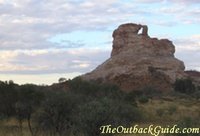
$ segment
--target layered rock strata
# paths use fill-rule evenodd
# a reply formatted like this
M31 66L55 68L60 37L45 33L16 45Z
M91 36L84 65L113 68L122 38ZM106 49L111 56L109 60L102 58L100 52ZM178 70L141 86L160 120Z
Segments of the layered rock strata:
M87 80L93 80L98 81L104 83L110 83L118 85L122 90L126 91L130 91L140 89L146 87L153 87L160 90L169 90L176 79L184 77L184 71L185 67L183 62L174 57L175 47L171 41L167 39L162 39L160 40L156 38L151 38L148 34L148 28L146 25L142 25L138 24L129 23L127 24L123 24L118 27L113 33L113 48L111 53L111 57L102 64L97 67L96 69L91 72L81 76L82 79ZM138 33L142 28L142 33L138 35Z

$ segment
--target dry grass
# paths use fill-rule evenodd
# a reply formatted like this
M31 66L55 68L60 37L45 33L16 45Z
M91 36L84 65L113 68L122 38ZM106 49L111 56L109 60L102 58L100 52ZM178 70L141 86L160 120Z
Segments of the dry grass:
M175 98L170 101L161 99L155 99L151 100L147 103L143 104L138 104L139 107L143 114L144 118L141 122L135 123L131 126L137 125L136 124L140 126L141 127L147 127L152 124L155 125L159 125L163 126L170 125L174 125L183 118L186 117L190 117L195 118L200 117L200 108L199 110L200 105L200 101L193 99L175 99ZM19 130L18 124L16 120L14 119L9 119L11 120L4 121L0 121L0 136L22 136ZM31 136L26 123L24 121L23 126L23 136ZM148 136L150 135L140 134L131 134L133 135L126 134L126 136ZM161 110L162 114L162 116L158 116L158 110ZM45 135L39 134L36 136L43 136ZM170 108L172 112L170 114ZM124 134L122 135L117 135L119 136L123 136ZM164 135L160 135L158 136L162 136Z
M198 118L200 117L200 111L199 106L200 108L200 102L199 100L191 99L175 99L170 101L159 99L153 99L155 100L151 100L147 103L143 104L139 104L139 108L140 108L143 114L144 118L142 122L133 124L132 126L136 125L136 124L140 126L138 127L147 127L150 125L155 125L153 126L159 125L163 127L168 125L172 126L176 124L185 117ZM150 134L126 134L126 136L150 136ZM160 110L163 112L162 116L158 116L158 115L157 111ZM169 113L170 109L172 109L173 112ZM124 134L120 134L122 135L116 135L119 136L124 136ZM159 136L164 136L164 134L160 134Z

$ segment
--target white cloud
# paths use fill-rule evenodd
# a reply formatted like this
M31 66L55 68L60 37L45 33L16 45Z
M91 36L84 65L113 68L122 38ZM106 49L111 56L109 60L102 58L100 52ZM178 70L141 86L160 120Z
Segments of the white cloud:
M149 12L150 15L154 15L153 16L151 20L157 20L155 21L148 21L148 23L154 22L152 23L157 24L163 26L169 26L172 24L176 24L174 25L181 24L199 24L200 22L200 11L199 7L200 5L200 1L198 0L137 0L136 1L139 5L140 8L145 10ZM162 22L160 23L156 23L156 21ZM159 18L161 19L156 19Z
M105 29L115 22L121 22L125 19L124 17L124 13L120 13L119 8L112 5L118 2L115 0L106 0L102 1L98 0L78 2L73 2L61 0L56 1L52 0L47 1L35 0L11 0L13 1L8 1L0 6L0 28L1 26L0 36L3 38L0 38L0 47L3 49L9 49L7 50L16 49L39 49L50 48L55 45L48 42L48 39L58 34L63 33L67 33L71 32L75 30L84 30L88 31ZM87 5L91 5L86 8Z
M147 3L166 3L167 2L171 3L186 4L199 4L199 0L135 0L136 2Z
M82 73L87 72L93 69L102 62L109 57L110 49L101 49L95 48L96 43L91 47L85 42L79 42L68 39L61 43L51 42L48 40L57 35L62 34L71 33L75 31L82 31L87 32L94 31L102 31L111 35L113 30L120 24L127 22L143 23L149 25L158 25L166 27L182 24L200 24L199 6L192 7L200 1L196 0L132 0L128 1L120 0L44 0L0 0L0 49L1 47L0 56L1 61L0 66L0 73L24 74L59 73L66 73L77 72ZM192 37L187 45L182 42L177 40L177 44L180 56L187 56L183 54L190 50L193 54L195 50L199 50L198 38ZM103 39L100 36L98 40L104 42L112 40L111 37ZM148 6L158 3L162 4L158 6ZM98 45L99 48L104 48L105 46L101 47ZM165 16L171 18L165 18ZM109 45L111 47L111 41Z
M0 58L3 58L4 61L0 63L0 73L4 73L23 74L38 74L57 73L61 73L88 72L93 69L99 64L100 64L104 61L109 57L109 53L110 51L102 49L86 49L82 48L82 49L60 49L38 50L16 50L14 55L13 56L12 51L5 51L1 52Z
M175 14L181 17L172 21L163 20L156 23L160 25L170 26L175 24L175 22L180 23L179 19L187 23L191 20L196 22L200 21L198 18L199 12L198 8L195 10L196 18L185 18L187 14L185 12L192 14L192 11L185 11L186 7L180 6L165 7L161 7L161 9L153 8L146 6L143 7L136 2L125 2L114 0L91 0L79 2L78 1L52 0L13 0L8 2L1 1L2 5L0 7L0 25L1 29L0 34L0 48L9 50L14 49L44 49L52 47L56 45L49 42L48 43L48 39L58 34L63 33L69 33L75 30L84 30L88 31L97 30L105 30L112 25L120 24L125 22L129 22L136 21L136 23L141 22L147 23L148 21L141 16L155 14L153 15L159 16L167 13L171 15ZM144 0L140 2L162 2L162 0ZM178 15L180 13L184 15Z
M163 0L135 0L136 2L143 3L159 3L165 1Z
M0 0L0 4L3 4L5 1L6 0Z
M185 38L177 39L174 41L177 46L177 50L180 51L190 51L199 52L200 50L200 35L193 35L193 36Z
M182 11L183 13L183 11L185 7L186 6L181 5L177 7L178 6L174 5L172 6L168 7L170 6L166 6L156 9L158 13L159 12L165 14L175 14L179 13L179 15Z
M200 56L200 35L193 35L193 36L185 38L180 39L176 39L174 42L176 46L176 56L185 62L186 68L186 69L199 70L200 70L200 65L199 61L196 60L199 60Z
M199 0L167 0L165 1L171 2L175 2L181 4L199 4Z

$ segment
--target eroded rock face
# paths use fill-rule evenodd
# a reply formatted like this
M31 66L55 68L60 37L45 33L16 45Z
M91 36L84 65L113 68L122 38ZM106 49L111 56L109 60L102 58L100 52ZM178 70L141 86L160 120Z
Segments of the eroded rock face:
M171 88L171 84L178 78L184 77L184 63L174 57L175 48L172 42L167 39L163 39L159 40L156 38L150 38L148 35L148 27L144 25L130 23L128 24L124 24L119 26L113 33L113 47L111 57L102 64L98 66L95 70L82 76L83 80L94 80L102 82L107 82L112 83L118 85L121 89L125 91L129 91L139 89L148 86L154 87L160 90L168 90ZM138 33L140 29L143 29L141 34Z

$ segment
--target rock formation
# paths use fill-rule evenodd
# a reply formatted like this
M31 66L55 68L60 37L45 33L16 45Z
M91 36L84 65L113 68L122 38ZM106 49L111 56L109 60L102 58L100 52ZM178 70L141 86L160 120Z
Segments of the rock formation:
M185 71L185 73L187 76L187 78L191 79L196 86L200 86L200 72L192 70L188 70L190 71Z
M105 83L110 83L118 85L122 90L126 91L130 91L143 88L148 86L156 88L160 90L168 90L171 88L171 84L178 78L184 77L184 63L174 57L175 48L172 42L167 39L163 39L159 40L156 38L150 38L148 35L148 28L146 25L142 25L138 24L129 23L127 24L123 24L118 27L113 33L113 48L111 53L111 57L102 64L97 67L96 69L91 72L81 76L82 79L87 80L93 80ZM138 33L140 29L143 29L141 34Z

